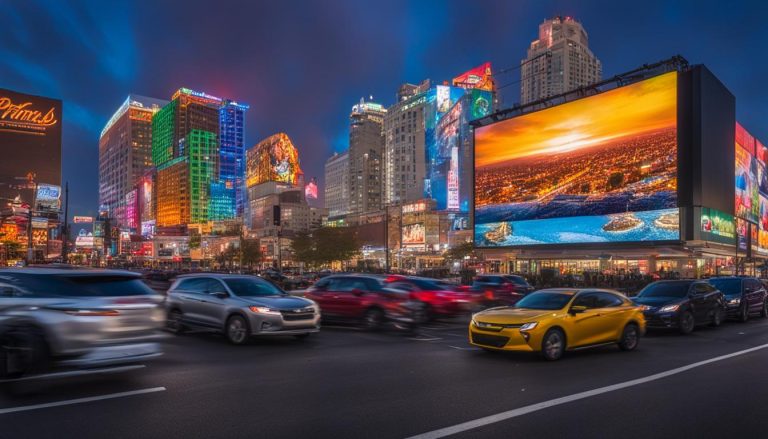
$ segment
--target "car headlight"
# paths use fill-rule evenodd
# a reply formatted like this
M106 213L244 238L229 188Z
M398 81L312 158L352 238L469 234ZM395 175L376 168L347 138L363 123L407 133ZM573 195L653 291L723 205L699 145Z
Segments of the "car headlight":
M659 311L660 312L674 312L678 310L680 306L679 304L674 304L676 305L668 305L660 308Z
M739 298L736 298L728 300L728 305L739 305L741 299Z
M254 306L250 306L249 309L253 312L263 314L274 314L279 315L281 311L274 309L272 309L268 307Z
M538 322L530 322L524 324L520 327L520 331L526 331L534 329L537 326Z

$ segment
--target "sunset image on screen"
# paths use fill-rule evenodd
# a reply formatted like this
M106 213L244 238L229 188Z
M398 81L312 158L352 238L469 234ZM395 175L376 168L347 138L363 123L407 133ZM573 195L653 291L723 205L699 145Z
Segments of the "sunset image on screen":
M630 85L479 128L475 132L475 202L476 240L484 246L586 242L661 240L679 239L679 216L677 206L677 72L671 72ZM563 230L552 232L555 219Z

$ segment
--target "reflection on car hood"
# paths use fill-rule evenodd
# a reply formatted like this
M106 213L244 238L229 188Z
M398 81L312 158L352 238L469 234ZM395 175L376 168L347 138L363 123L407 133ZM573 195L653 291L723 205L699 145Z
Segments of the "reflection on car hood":
M637 297L632 300L637 304L650 306L655 307L671 304L684 301L683 299L674 297Z
M508 307L500 307L486 310L475 315L475 320L489 323L510 324L532 322L544 316L550 316L559 313L559 310L538 310Z
M292 296L263 296L259 297L238 297L250 305L263 306L278 309L284 309L286 310L306 307L312 305L313 302L304 298Z

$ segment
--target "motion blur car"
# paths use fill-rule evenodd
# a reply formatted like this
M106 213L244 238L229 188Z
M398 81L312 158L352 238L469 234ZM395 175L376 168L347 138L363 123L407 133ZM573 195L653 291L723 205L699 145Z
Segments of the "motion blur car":
M481 292L485 295L485 302L490 305L512 305L526 295L536 290L522 277L515 275L479 275L473 280L472 289Z
M546 360L558 360L566 350L574 350L616 343L623 350L632 351L639 345L639 338L645 333L645 320L641 308L620 293L610 290L554 288L541 290L527 295L513 306L492 308L473 315L469 328L469 339L471 344L490 351L509 351L540 352Z
M727 317L734 318L742 322L746 322L751 315L759 315L764 318L768 316L768 294L765 288L758 278L746 277L718 277L709 279L709 283L722 292L725 296L726 309Z
M324 319L330 320L360 322L364 328L371 330L378 330L388 321L394 321L402 323L416 323L424 320L423 310L408 292L387 287L384 276L368 275L331 275L321 279L308 289L304 296L314 301L319 305Z
M677 329L684 334L690 334L697 325L709 324L713 326L719 326L725 317L725 299L723 293L711 284L703 280L666 280L651 283L644 288L633 298L634 302L644 307L644 314L648 328L671 329Z
M46 373L58 369L102 368L139 362L159 356L162 352L157 340L163 319L162 310L159 306L163 299L141 281L139 274L117 270L45 268L0 269L0 378L17 378L25 375Z
M304 338L319 331L320 321L319 307L312 301L304 298L291 296L273 284L256 276L207 273L179 276L168 292L166 304L168 329L177 334L183 333L187 328L193 327L222 332L232 344L240 345L248 342L251 336L280 336L291 335L297 338Z
M386 278L384 282L387 287L409 292L412 298L425 304L423 316L425 321L440 316L450 317L469 312L481 300L482 296L474 293L470 290L460 291L459 286L434 279L413 276L391 275Z

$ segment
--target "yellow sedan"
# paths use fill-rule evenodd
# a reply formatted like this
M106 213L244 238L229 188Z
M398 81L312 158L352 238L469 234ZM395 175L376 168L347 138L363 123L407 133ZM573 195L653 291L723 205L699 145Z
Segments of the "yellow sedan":
M640 337L646 332L642 306L635 305L626 297L617 291L589 289L545 289L528 295L510 307L500 307L488 309L473 315L469 330L470 343L487 350L496 351L512 351L539 352L548 360L558 360L566 350L574 350L616 343L622 350L631 351L638 346Z

